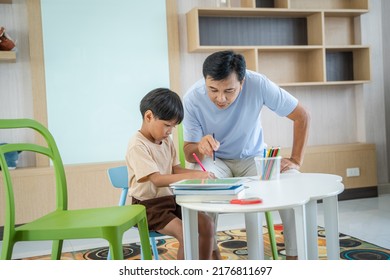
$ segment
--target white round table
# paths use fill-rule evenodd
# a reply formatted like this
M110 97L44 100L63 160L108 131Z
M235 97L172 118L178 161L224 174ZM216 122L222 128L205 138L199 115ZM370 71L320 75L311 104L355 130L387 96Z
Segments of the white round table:
M248 259L264 259L263 237L262 230L262 212L289 209L294 209L297 238L298 259L318 259L317 230L317 199L324 199L325 230L327 234L327 245L328 255L333 259L338 259L339 254L338 233L338 220L337 197L344 189L340 176L330 174L310 173L295 173L293 174L281 174L280 179L271 181L261 181L254 177L244 178L246 187L244 197L259 197L264 201L260 204L244 205L201 203L182 203L178 202L182 208L184 244L185 259L198 259L198 228L197 215L198 211L202 211L218 213L244 213L247 237Z

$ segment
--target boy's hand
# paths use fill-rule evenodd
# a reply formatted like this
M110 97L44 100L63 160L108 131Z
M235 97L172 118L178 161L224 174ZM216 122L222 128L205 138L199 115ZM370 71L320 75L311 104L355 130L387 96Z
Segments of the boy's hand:
M217 178L213 172L205 172L208 173L208 174L209 177L207 178L212 179L216 179Z
M193 172L194 178L203 179L215 179L217 178L213 172L201 171L196 171L198 172Z

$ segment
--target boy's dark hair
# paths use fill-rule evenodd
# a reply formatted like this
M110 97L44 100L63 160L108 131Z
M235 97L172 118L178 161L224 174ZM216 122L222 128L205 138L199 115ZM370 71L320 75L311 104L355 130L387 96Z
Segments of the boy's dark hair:
M233 72L237 73L237 77L240 82L245 78L246 65L245 58L240 54L238 54L232 51L219 51L221 52L216 52L212 54L207 57L203 64L203 75L205 79L209 76L214 80L218 81L223 80L229 76Z
M153 113L155 118L168 121L172 120L176 120L177 124L181 123L184 117L184 111L183 107L182 102L178 94L166 88L158 88L151 91L144 96L140 103L140 111L143 118L146 110L151 110Z

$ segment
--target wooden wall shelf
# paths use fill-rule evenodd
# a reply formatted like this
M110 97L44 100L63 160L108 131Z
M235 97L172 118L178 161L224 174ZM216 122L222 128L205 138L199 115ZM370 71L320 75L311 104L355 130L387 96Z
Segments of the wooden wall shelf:
M0 62L16 62L16 52L12 51L0 51Z
M188 52L211 52L228 49L232 49L243 54L246 59L248 69L265 74L272 80L282 86L290 86L338 84L357 84L370 82L370 70L369 47L361 45L359 33L360 29L355 27L355 18L368 12L368 0L337 0L312 1L304 0L247 0L241 2L241 7L211 8L195 8L187 14Z
M15 62L16 60L16 56L15 52L4 51L0 51L0 63L3 62ZM0 4L12 4L12 0L0 0Z

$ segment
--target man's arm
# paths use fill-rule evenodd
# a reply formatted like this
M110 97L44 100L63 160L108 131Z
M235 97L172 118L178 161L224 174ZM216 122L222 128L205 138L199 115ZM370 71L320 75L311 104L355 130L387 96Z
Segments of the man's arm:
M297 107L287 117L293 121L293 143L291 155L290 159L283 159L281 165L281 172L287 171L289 169L299 169L303 163L304 155L304 151L308 137L309 130L310 124L310 116L307 110L299 103L298 103Z

